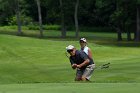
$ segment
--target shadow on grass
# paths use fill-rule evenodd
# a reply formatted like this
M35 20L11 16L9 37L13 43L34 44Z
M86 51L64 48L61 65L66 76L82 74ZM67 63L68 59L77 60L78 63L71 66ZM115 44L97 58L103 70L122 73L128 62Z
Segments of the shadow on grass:
M96 44L108 46L112 46L125 47L140 47L140 42L132 41L116 41L118 40L114 41L116 40L112 41L114 40L110 41L112 40L104 41L105 40L101 41L96 41L98 42L95 41Z
M140 47L140 42L132 41L126 41L128 40L120 41L116 41L118 40L114 37L115 38L100 36L101 37L96 36L92 37L94 36L86 36L85 38L89 41L87 42L94 43L101 45L110 46L126 47ZM56 36L49 36L45 35L42 37L39 36L39 32L37 31L29 31L28 33L22 32L22 33L21 35L17 35L17 32L13 30L14 31L9 30L11 31L1 31L0 29L0 34L11 35L23 37L28 37L42 39L56 40L59 41L79 41L79 38L77 38L74 36L67 36L64 38L63 39L60 35Z

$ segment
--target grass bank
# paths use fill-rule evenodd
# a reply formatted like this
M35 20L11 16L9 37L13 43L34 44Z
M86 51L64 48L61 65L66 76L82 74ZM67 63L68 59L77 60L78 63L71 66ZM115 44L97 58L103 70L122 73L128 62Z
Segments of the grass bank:
M66 57L65 54L65 47L70 44L71 44L75 45L78 50L80 47L77 39L51 39L53 38L42 39L23 37L14 36L8 35L0 35L0 67L0 77L1 81L0 82L1 84L22 83L54 83L63 83L65 82L70 83L74 83L75 71L71 69L69 61ZM119 46L114 44L114 42L110 42L109 45L105 44L101 44L97 43L97 40L91 39L89 39L88 45L91 49L93 53L93 57L96 64L96 66L109 62L111 63L111 65L109 69L99 70L95 70L93 77L91 78L92 82L97 83L140 83L140 67L139 69L140 61L139 57L140 55L140 51L139 47L133 46Z

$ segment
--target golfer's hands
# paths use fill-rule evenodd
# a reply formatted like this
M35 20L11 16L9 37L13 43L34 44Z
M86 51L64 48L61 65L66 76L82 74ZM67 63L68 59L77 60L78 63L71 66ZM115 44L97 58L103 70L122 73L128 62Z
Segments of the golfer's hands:
M73 64L72 65L73 70L74 69L83 67L81 65Z
M81 68L82 66L81 65L77 65L77 68Z
M77 64L72 64L72 68L75 69L77 68Z

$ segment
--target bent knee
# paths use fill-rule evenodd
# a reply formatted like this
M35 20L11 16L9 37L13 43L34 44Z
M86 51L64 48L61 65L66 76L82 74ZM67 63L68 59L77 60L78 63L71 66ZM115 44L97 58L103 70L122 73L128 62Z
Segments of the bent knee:
M82 81L86 81L87 80L85 76L82 76L81 80L82 78Z

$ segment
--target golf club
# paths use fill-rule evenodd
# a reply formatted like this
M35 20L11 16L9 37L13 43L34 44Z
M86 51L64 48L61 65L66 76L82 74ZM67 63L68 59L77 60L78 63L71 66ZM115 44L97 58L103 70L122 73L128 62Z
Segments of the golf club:
M110 64L111 63L106 63L104 64L103 64L97 67L94 68L96 69L105 69L109 68Z

